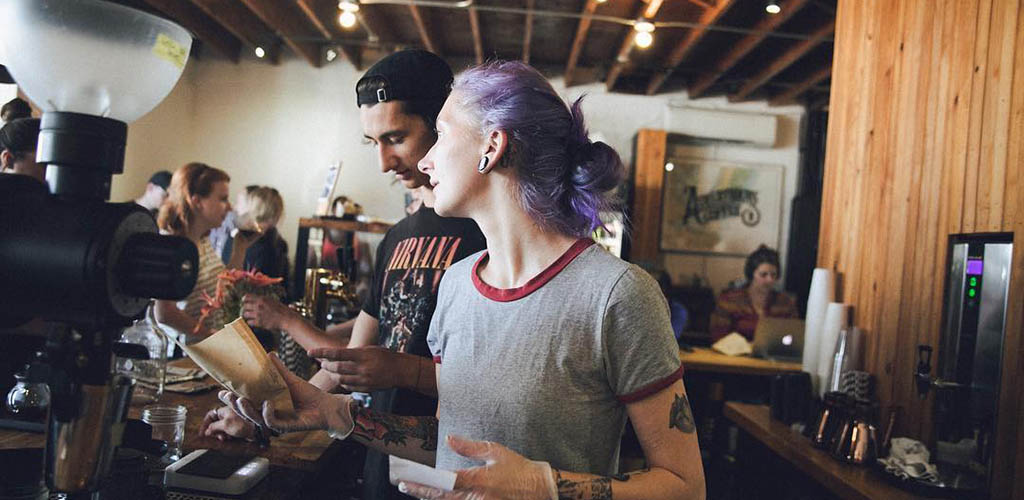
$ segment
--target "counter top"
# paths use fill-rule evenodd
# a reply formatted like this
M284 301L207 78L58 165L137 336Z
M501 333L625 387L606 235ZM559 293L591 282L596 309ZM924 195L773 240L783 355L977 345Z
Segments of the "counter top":
M190 395L165 392L161 399L161 404L180 404L187 408L186 428L183 444L183 453L186 454L197 449L216 449L230 455L256 455L269 458L271 465L312 472L317 472L322 464L341 449L341 443L330 438L326 431L300 432L286 434L271 438L271 446L264 448L255 443L238 440L222 441L212 438L199 436L199 430L206 412L222 405L217 398L217 389L201 393ZM45 434L4 429L0 429L0 449L31 447L45 447ZM141 417L142 405L133 405L129 409L129 418L137 419ZM191 360L180 360L173 362L178 365L191 365Z
M833 458L826 452L813 447L809 439L792 431L787 425L770 417L768 406L731 402L725 404L724 415L760 442L801 471L811 477L839 497L848 500L910 500L922 498L892 486L867 467L843 463Z
M727 356L709 348L699 347L692 347L692 352L680 349L679 356L685 371L691 371L725 373L745 375L774 375L778 373L803 370L800 362L777 361L746 356Z

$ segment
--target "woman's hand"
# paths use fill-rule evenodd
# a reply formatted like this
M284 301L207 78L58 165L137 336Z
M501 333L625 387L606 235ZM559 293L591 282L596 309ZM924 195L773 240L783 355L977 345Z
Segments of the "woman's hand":
M499 444L487 441L475 441L448 435L447 444L453 451L462 456L485 462L484 466L458 470L454 491L448 492L426 486L405 482L399 484L400 491L417 498L462 500L517 499L558 500L558 494L553 471L548 463L531 461Z
M295 411L294 413L279 413L271 406L269 401L264 401L260 410L256 411L256 405L247 398L239 398L231 393L227 393L226 400L234 411L254 424L264 426L281 433L314 430L328 430L332 437L344 440L353 431L354 425L351 409L353 401L348 395L326 393L289 371L273 352L270 357L274 366L282 375L290 393Z
M213 437L223 441L228 438L238 438L252 440L256 434L256 426L251 422L235 413L229 405L210 410L205 416L199 431L200 436ZM222 391L218 396L222 401L227 399L225 394L232 394L228 391Z
M271 297L256 295L244 295L242 303L242 316L250 325L263 328L277 330L286 330L289 321L297 317L297 313L292 310L278 300Z

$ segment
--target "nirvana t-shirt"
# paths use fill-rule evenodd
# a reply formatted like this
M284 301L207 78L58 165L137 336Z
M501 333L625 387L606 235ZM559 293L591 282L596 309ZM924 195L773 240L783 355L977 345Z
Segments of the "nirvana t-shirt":
M436 467L452 471L481 464L453 452L443 444L448 434L500 443L530 459L546 461L562 470L607 475L617 473L620 439L627 419L626 405L662 391L681 377L682 369L670 323L668 305L655 280L637 266L614 257L591 240L581 239L547 269L518 289L497 289L480 280L477 267L488 258L484 251L451 267L442 282L428 340L440 368L439 435Z
M486 247L485 240L476 223L469 219L439 217L432 208L425 206L395 225L385 236L378 248L375 263L376 268L370 295L362 310L379 321L379 344L394 351L431 357L426 338L437 301L438 288L445 271L454 263ZM436 399L405 389L391 389L372 393L371 408L399 415L414 416L435 415ZM404 497L388 482L387 455L368 450L364 479L366 485L364 498L377 498Z

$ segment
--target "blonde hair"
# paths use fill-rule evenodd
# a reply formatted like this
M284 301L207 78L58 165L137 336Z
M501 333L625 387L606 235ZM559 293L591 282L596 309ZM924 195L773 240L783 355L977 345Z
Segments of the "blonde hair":
M248 212L253 218L258 223L262 226L269 225L275 225L279 221L283 214L284 207L282 198L278 191L274 188L266 186L259 186L247 192L246 197Z
M186 235L195 218L191 202L191 196L208 197L212 192L215 184L219 182L230 182L230 177L223 171L202 163L194 162L185 165L173 173L168 192L168 198L160 208L157 222L160 229L175 235Z

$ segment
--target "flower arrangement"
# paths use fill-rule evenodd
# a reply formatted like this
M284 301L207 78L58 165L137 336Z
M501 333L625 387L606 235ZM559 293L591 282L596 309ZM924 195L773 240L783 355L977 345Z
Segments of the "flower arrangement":
M215 294L212 298L204 290L203 295L206 305L201 308L201 315L192 334L198 333L205 321L212 315L217 319L216 323L223 325L237 317L241 316L242 298L248 294L267 296L280 300L286 295L281 278L272 278L255 270L244 271L235 269L229 269L218 275Z

